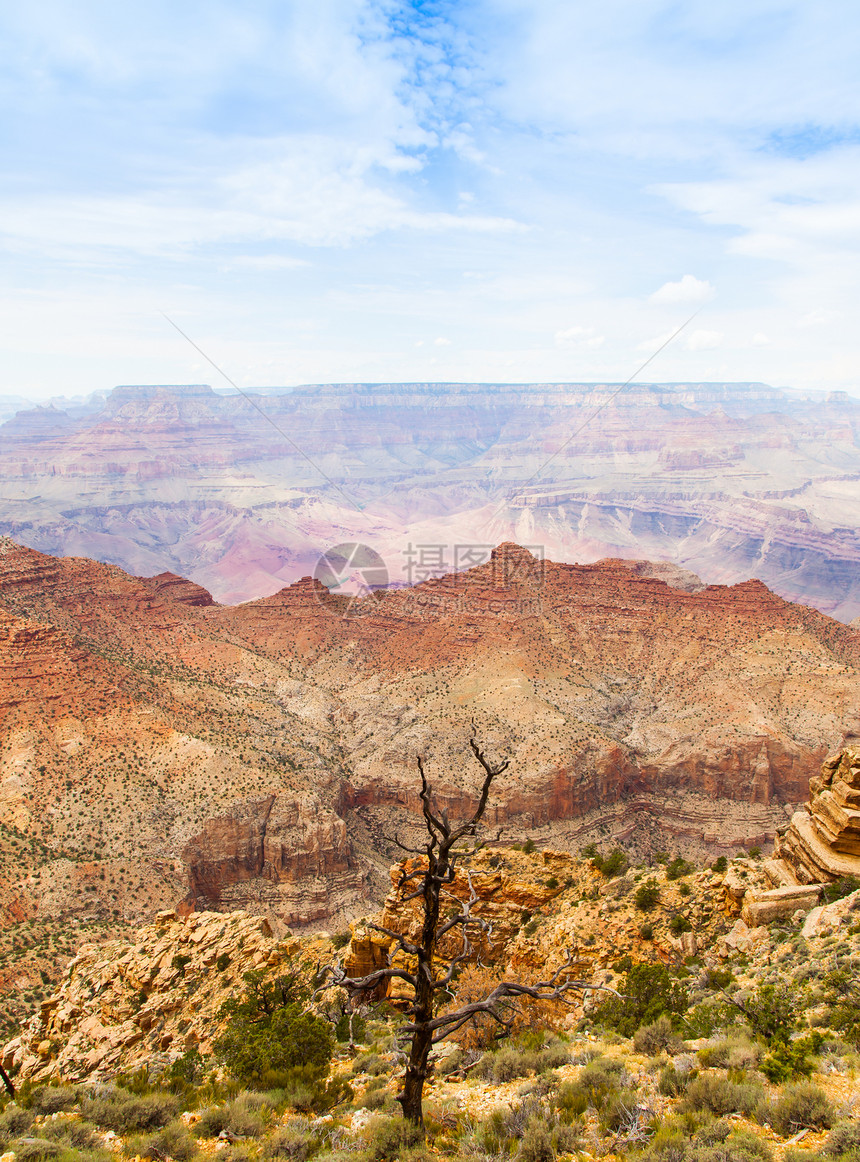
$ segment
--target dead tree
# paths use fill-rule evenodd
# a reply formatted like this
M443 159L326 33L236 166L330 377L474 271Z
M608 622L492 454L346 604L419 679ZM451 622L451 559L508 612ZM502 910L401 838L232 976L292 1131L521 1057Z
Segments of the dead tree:
M412 1018L401 1033L408 1048L407 1066L398 1098L405 1118L419 1127L423 1125L422 1094L430 1069L429 1055L433 1046L483 1013L497 1021L500 1037L509 1031L512 1021L509 1002L518 998L569 1003L567 992L600 987L570 978L574 965L572 953L549 979L530 985L515 981L502 980L484 999L442 1014L437 1012L441 994L448 994L459 965L473 956L473 936L490 932L489 924L470 913L478 897L468 871L469 899L464 903L447 891L463 861L482 847L477 831L486 808L493 780L509 766L509 761L492 764L472 736L469 747L485 772L477 807L468 821L452 826L447 811L435 808L423 761L419 757L422 811L429 838L424 849L410 849L396 841L401 848L423 858L417 870L404 869L397 888L401 889L412 883L416 885L403 901L421 900L423 919L420 937L414 942L395 931L376 925L369 925L394 941L392 953L401 952L409 959L410 968L390 964L361 978L347 977L340 966L328 969L327 976L354 996L365 993L394 978L409 984L413 994L408 1010ZM459 928L461 936L460 950L446 965L438 961L437 948L442 938ZM456 911L442 916L443 898L456 900Z

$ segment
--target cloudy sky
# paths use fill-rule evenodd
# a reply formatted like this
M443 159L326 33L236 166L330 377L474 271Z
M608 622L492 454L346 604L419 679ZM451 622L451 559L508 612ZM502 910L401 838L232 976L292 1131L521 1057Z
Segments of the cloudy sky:
M104 0L35 0L2 8L2 186L0 190L3 316L1 393L41 398L140 382L213 382L218 378L159 314L167 313L241 385L394 380L623 380L698 308L699 313L642 376L659 380L737 379L860 392L860 355L855 328L860 302L860 11L852 0L456 0L271 0L111 4Z

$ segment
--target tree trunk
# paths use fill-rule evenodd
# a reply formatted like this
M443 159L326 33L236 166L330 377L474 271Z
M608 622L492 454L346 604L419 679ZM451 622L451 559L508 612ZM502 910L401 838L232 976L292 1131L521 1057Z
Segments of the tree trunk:
M9 1095L13 1099L15 1098L16 1094L15 1088L12 1082L3 1068L0 1064L0 1076Z
M420 1028L413 1033L409 1060L404 1078L402 1091L397 1098L402 1107L404 1117L415 1126L423 1127L423 1088L428 1072L429 1053L432 1043L432 1031L428 1028Z

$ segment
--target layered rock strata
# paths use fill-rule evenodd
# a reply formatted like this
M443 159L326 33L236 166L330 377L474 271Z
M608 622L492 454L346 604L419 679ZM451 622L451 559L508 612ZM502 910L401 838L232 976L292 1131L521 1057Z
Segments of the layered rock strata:
M795 814L787 831L777 838L776 856L791 867L800 883L826 882L849 876L860 877L860 744L851 744L826 759L822 765L820 775L811 779L808 808Z

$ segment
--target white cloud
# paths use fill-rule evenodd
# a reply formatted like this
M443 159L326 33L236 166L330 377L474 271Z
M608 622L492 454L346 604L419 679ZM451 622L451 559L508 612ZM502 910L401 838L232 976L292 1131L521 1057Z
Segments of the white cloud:
M666 343L673 335L674 331L668 331L660 335L645 340L636 345L635 351L645 353L651 353L655 352Z
M597 335L594 328L575 325L565 329L559 330L555 333L555 341L557 346L563 348L575 348L596 349L602 346L605 341L605 335Z
M799 326L805 328L825 326L832 323L841 322L845 317L843 311L818 308L800 318L798 322Z
M718 331L697 329L693 331L689 337L686 344L688 350L693 351L699 351L716 349L721 346L724 338L723 333Z
M706 280L701 280L689 274L685 274L680 280L673 282L667 282L656 291L649 296L649 301L656 304L666 305L683 304L697 304L707 302L714 296L715 290L711 283Z
M434 345L438 347L451 346L451 340L443 336L439 336L434 341Z
M761 332L756 332L753 336L751 341L753 346L758 347L770 345L771 340L767 335Z

